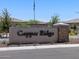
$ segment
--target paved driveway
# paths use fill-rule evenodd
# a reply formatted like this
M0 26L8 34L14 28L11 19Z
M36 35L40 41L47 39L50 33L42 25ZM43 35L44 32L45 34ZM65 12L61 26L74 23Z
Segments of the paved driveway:
M77 47L73 48L59 48L45 49L39 49L31 50L27 50L13 51L9 51L1 52L0 50L0 59L79 59L79 48L75 48Z

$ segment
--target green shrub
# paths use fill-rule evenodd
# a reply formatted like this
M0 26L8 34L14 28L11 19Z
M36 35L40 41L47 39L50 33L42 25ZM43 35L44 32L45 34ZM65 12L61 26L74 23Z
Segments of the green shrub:
M77 35L77 31L73 30L74 29L70 29L70 31L69 35L72 36Z

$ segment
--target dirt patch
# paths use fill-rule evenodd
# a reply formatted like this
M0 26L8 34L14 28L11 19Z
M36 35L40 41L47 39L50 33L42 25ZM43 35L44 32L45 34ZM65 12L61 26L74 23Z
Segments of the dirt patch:
M0 44L0 47L7 47L7 45L5 44Z

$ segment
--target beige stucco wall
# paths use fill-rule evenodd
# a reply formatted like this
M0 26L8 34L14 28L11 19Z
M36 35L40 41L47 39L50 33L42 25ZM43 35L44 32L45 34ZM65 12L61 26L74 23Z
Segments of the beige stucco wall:
M56 28L52 28L51 26L51 28L47 27L44 27L40 28L42 27L36 28L38 27L34 28L36 27L32 28L34 27L28 28L21 28L11 27L10 30L10 43L48 43L46 42L51 43L57 42L58 36L58 30ZM53 35L51 36L53 37L43 36L39 36L41 35L35 36L30 37L32 38L27 38L24 36L19 36L17 35L17 31L20 31L18 30L23 30L23 32L38 32L38 34L40 30L44 30L45 31L49 30L49 32L53 32L55 34Z

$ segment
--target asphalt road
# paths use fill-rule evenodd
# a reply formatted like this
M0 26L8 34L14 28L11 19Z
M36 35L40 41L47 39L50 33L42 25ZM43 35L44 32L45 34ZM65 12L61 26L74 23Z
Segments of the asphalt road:
M0 59L79 59L79 48L55 48L51 49L42 49L28 50L14 51L6 51L4 52L0 51Z

